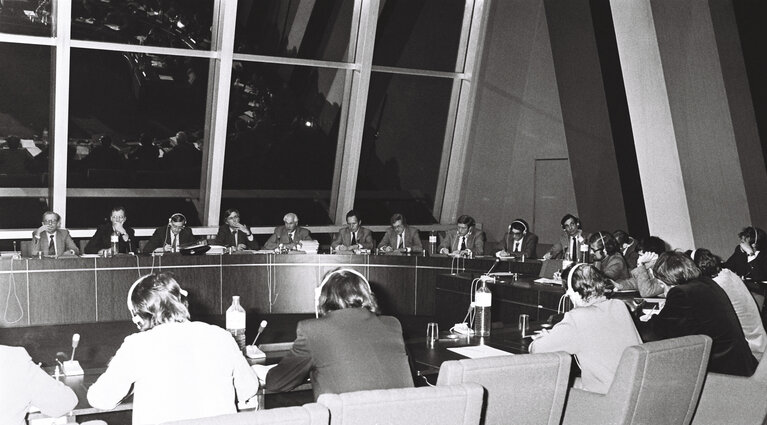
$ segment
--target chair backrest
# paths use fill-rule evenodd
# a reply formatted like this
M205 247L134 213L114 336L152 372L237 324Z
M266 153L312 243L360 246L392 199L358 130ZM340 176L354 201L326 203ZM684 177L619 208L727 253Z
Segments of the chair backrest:
M316 403L310 403L300 407L288 407L237 413L212 417L170 422L165 425L328 425L329 421L329 412L327 408Z
M616 410L611 416L616 419L616 423L657 424L689 424L695 411L705 377L712 341L710 337L703 335L694 335L647 343L627 348L624 352L620 362L619 367L607 396L609 405L615 406Z
M479 384L470 383L461 385L361 391L339 394L321 394L317 402L330 409L331 425L365 425L369 424L386 425L434 424L447 425L475 425L479 423L482 405L483 389Z
M437 382L437 386L473 382L482 385L487 392L481 422L486 425L503 424L560 424L567 391L572 356L563 352L551 353L531 354L451 361L444 362L441 366Z

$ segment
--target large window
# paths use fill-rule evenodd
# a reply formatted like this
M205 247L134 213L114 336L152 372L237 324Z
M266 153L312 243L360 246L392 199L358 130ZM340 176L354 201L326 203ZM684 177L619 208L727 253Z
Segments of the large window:
M469 27L480 0L238 0L236 5L225 0L87 0L58 3L54 0L18 0L0 2L0 159L0 228L35 228L40 213L50 208L64 215L68 228L93 228L104 220L113 205L126 205L132 227L156 227L175 211L186 214L190 225L218 225L221 210L239 207L244 222L252 226L278 225L285 212L294 211L308 226L344 223L338 211L353 205L361 210L368 224L385 224L392 212L404 212L413 223L437 223L449 162L462 84L469 80L463 69L469 49ZM352 163L359 173L346 173Z

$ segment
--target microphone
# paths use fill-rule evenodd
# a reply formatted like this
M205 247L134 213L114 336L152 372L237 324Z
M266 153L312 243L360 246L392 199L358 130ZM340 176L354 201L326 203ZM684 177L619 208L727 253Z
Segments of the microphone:
M266 327L268 323L266 320L262 320L258 329L256 337L255 336L253 343L250 345L255 345L256 342L259 337L262 333Z
M80 334L76 333L72 337L72 352L70 360L63 362L62 367L64 374L68 376L83 375L84 372L78 361L74 360L75 351L79 344L80 338Z
M261 334L267 326L267 320L262 320L259 327L256 337L251 345L246 346L246 357L253 359L262 358L266 358L266 354L255 345L256 341Z
M78 333L74 333L72 339L72 352L71 356L70 361L73 361L76 348L78 347L80 339L80 335Z
M490 274L496 266L500 263L501 259L500 258L496 258L493 265L491 267L486 273L481 276L480 275L480 280L485 281L494 281L495 279L494 277L490 276Z

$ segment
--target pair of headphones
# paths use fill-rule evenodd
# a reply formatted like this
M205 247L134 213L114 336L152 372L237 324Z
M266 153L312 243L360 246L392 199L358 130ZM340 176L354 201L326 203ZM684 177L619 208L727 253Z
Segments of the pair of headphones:
M572 280L575 273L578 268L582 266L588 266L588 263L576 263L572 268L568 276L567 281L567 287L565 295L570 298L574 305L575 303L572 298L576 297L582 300L582 296L573 290L572 284Z
M132 322L136 325L139 330L141 330L143 324L143 320L135 309L133 304L131 300L133 292L138 285L146 279L149 275L144 275L135 281L130 287L128 291L127 298L127 306L130 313ZM188 297L188 292L179 286L181 296Z
M177 217L180 217L182 220L183 225L186 225L187 221L185 215L179 212L180 213L175 213L170 216L168 220L168 225L170 226L174 220L173 219Z
M605 244L603 235L601 231L598 232L600 239L600 240L603 246L601 250L605 258L608 256L608 255Z
M522 234L525 235L528 231L528 227L526 223L522 220L518 219L515 219L509 226L509 233L511 233L511 229L514 224L516 223L520 224L523 228L523 230Z
M370 285L366 277L359 272L355 270L346 268L339 268L328 273L324 278L318 287L315 288L315 317L318 318L319 316L319 301L322 290L324 286L330 279L333 275L338 274L344 272L348 272L353 274L359 277L363 281L367 288L370 293L372 292Z

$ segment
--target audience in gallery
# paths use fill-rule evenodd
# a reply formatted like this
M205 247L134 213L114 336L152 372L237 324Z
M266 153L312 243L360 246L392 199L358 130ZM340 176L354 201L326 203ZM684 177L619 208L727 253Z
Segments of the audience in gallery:
M622 301L605 297L606 276L592 265L579 263L562 272L567 285L566 293L575 307L565 314L563 319L549 331L543 330L530 346L529 351L533 353L564 351L575 356L582 373L582 378L576 381L575 386L593 392L606 393L610 387L622 355L625 348L642 343L628 309Z
M27 149L21 147L21 141L19 137L10 135L6 138L5 143L6 147L4 149L0 149L0 174L23 174L28 172L32 166L33 157Z
M25 348L0 345L0 401L0 424L9 425L23 425L27 423L25 419L30 407L35 405L43 414L53 417L63 416L77 405L78 400L73 390L52 377L39 366L33 363Z
M60 215L52 211L46 211L42 216L42 226L32 232L32 242L30 252L33 257L39 254L46 256L57 257L65 255L79 255L79 249L72 239L68 230L60 228Z
M625 230L617 230L613 232L613 236L620 247L623 256L627 263L629 270L634 269L637 265L637 260L639 256L639 253L637 248L638 242L635 238L631 237Z
M703 276L712 278L726 293L736 313L746 339L753 355L760 360L767 349L767 338L758 307L752 295L740 277L729 269L721 267L721 259L706 249L701 248L687 252L700 269Z
M583 234L580 218L568 213L561 220L561 224L563 231L558 240L544 256L543 260L554 259L565 259L572 260L576 259L581 245L587 244L588 235Z
M131 227L123 225L127 219L126 207L120 206L116 206L111 209L109 222L99 225L94 235L89 241L84 249L85 254L96 254L103 255L105 251L111 250L112 244L112 235L116 236L117 242L118 253L126 253L135 252L132 243L136 232Z
M503 249L495 253L497 257L521 256L527 259L537 259L537 254L538 236L529 231L529 226L525 220L518 218L513 221L509 226L503 242Z
M385 233L378 245L379 252L386 253L418 253L423 251L422 243L420 238L418 229L407 225L406 217L399 213L395 213L390 219L390 227Z
M108 135L104 135L99 138L99 145L92 148L87 156L81 160L81 166L90 169L107 169L118 170L123 168L125 157L119 150L112 145L112 138Z
M751 376L757 367L757 360L752 354L735 310L725 291L709 277L703 275L692 259L680 252L669 251L660 255L653 269L656 276L671 288L667 292L664 308L646 322L648 339L663 339L700 334L709 335L713 340L708 368L710 372L744 376Z
M160 148L154 144L154 141L152 137L146 133L142 133L139 137L139 146L135 147L128 155L128 160L131 168L138 170L154 170L158 168L160 157Z
M461 215L457 220L457 228L456 232L446 232L445 237L441 240L439 252L442 254L465 255L463 256L483 255L485 238L484 232L475 228L476 223L473 217L466 215Z
M413 383L400 323L396 318L389 316L380 316L377 301L365 277L358 272L348 269L336 269L327 274L320 285L316 302L319 318L300 321L296 329L297 336L290 353L271 369L266 366L258 368L260 377L265 373L265 389L272 391L287 391L302 383L310 375L315 399L324 393L340 393L365 390L412 387Z
M249 401L257 403L255 396L259 388L258 377L248 364L230 333L220 327L201 322L190 322L186 292L182 289L172 273L162 272L141 277L129 288L127 300L129 310L140 332L127 336L109 364L107 369L88 390L87 397L91 406L106 410L112 409L133 390L133 405L132 416L134 425L155 424L171 421L236 413L235 398L243 404Z
M594 266L604 274L608 278L612 280L626 279L630 277L628 266L619 248L618 244L614 238L609 232L600 231L591 235L588 242Z
M362 227L362 220L359 215L355 210L349 210L346 215L346 220L347 226L341 228L335 236L331 244L331 250L339 254L348 253L360 253L364 250L370 251L374 249L375 243L372 233L369 229Z
M215 238L212 244L228 247L233 247L236 251L249 250L258 250L258 244L248 226L240 223L240 211L234 208L225 210L224 215L225 223L221 225Z
M308 229L299 226L299 217L293 212L285 214L283 218L284 225L276 227L273 233L264 245L264 249L277 251L288 250L286 251L298 250L301 245L301 241L312 240L311 233Z

